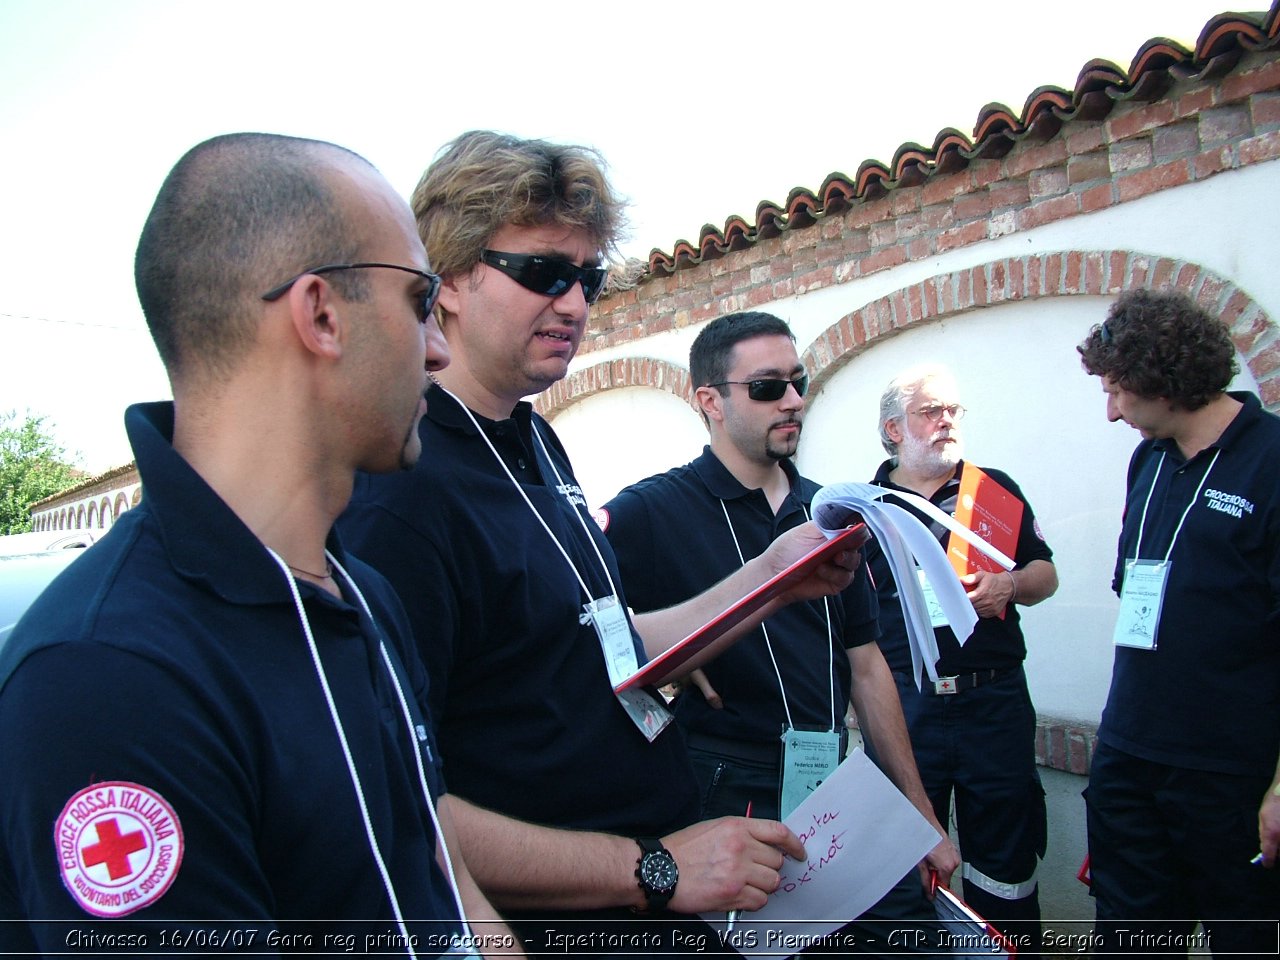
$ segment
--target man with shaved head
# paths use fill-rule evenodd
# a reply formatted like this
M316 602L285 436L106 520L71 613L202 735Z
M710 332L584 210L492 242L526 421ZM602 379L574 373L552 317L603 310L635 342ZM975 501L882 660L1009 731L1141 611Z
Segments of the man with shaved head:
M174 401L131 406L124 417L146 493L144 501L51 585L18 625L0 660L0 918L4 953L108 948L124 953L197 948L271 950L284 946L399 944L430 955L489 936L490 947L512 942L501 925L468 926L496 918L459 856L426 701L426 679L398 600L384 579L344 551L330 528L349 498L355 471L408 470L418 459L427 374L449 362L432 310L439 290L407 206L368 162L332 144L261 134L216 137L190 150L168 175L143 230L134 264L139 300L172 384Z

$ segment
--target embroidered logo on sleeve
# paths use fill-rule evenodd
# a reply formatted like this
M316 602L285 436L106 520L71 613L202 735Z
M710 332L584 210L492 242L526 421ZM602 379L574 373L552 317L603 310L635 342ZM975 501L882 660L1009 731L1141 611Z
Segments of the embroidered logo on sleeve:
M56 822L54 839L64 886L86 912L99 917L117 917L129 914L159 899L169 888L177 874L183 854L183 837L180 822L171 805L155 791L131 782L112 781L95 784L71 796Z

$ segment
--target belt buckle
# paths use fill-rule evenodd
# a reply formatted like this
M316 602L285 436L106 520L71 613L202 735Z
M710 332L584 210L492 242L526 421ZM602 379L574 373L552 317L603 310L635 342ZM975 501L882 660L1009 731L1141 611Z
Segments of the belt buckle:
M934 693L938 695L955 695L958 691L957 682L958 676L939 677L939 678L933 682Z

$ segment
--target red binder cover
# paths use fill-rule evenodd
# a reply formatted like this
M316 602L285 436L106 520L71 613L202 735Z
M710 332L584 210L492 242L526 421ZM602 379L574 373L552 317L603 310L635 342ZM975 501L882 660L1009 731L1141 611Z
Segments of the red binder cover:
M643 666L617 687L618 691L654 683L681 665L776 596L799 577L805 575L837 553L857 549L870 539L870 532L864 523L858 523L841 531L762 584L704 625Z

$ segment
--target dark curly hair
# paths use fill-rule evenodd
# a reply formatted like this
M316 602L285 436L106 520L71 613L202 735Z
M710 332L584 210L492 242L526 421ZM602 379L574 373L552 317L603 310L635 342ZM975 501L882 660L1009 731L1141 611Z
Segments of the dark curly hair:
M1145 398L1166 398L1177 407L1190 411L1200 409L1224 391L1239 369L1228 328L1183 292L1136 289L1121 294L1110 309L1106 321L1094 327L1077 349L1088 374L1107 378L1123 389Z

